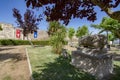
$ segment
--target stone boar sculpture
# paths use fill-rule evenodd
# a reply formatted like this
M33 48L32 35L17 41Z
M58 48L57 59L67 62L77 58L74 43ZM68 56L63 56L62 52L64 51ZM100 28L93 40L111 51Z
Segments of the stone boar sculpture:
M91 48L96 48L103 49L107 42L107 37L104 35L98 34L94 34L96 35L90 35L79 38L78 42L79 46L81 46Z

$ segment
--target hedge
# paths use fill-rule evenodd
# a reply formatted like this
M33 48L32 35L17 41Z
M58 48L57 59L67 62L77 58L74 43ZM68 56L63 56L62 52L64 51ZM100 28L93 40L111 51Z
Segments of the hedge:
M6 39L1 39L0 41L0 45L30 45L30 42L27 40L18 40ZM41 45L46 46L44 45L49 45L49 40L45 41L33 41L31 42L35 45Z

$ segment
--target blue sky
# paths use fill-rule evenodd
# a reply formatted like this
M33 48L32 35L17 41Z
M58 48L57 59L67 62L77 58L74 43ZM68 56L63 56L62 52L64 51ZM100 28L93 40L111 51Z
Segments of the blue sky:
M18 8L16 9L20 10L20 11L23 15L26 10L26 6L24 0L1 0L0 5L0 22L9 23L15 25L13 26L17 26L16 22L15 24L15 19L12 14L13 14L12 9L14 8ZM92 28L88 26L90 26L90 24L99 24L104 16L108 16L103 12L102 13L98 7L96 8L97 14L97 20L94 22L87 21L86 19L72 19L68 25L66 26L69 27L74 27L76 29L80 26L87 25L89 28L90 32L92 32L92 30L95 34L96 33L99 31ZM45 20L44 20L40 22L39 29L43 30L47 30L48 24ZM39 11L34 10L36 11L36 14L39 14ZM120 5L119 8L117 9L120 9Z

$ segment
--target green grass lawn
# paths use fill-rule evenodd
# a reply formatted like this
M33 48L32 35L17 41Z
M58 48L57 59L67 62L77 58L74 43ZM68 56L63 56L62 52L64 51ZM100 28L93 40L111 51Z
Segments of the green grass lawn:
M36 48L28 48L28 51L32 67L33 72L33 76L35 80L89 80L87 79L91 80L95 80L94 77L93 77L88 74L81 71L81 72L76 69L72 66L70 64L70 59L64 59L63 57L59 57L59 55L57 55L51 52L51 47L38 47Z
M82 71L80 71L72 66L71 64L70 66L70 59L65 59L62 57L51 52L51 47L47 47L48 46L44 47L40 47L32 48L28 48L29 58L30 56L30 61L32 66L33 76L35 80L94 80L96 79L92 76ZM120 80L120 61L114 61L114 73L115 73L111 78L110 80Z

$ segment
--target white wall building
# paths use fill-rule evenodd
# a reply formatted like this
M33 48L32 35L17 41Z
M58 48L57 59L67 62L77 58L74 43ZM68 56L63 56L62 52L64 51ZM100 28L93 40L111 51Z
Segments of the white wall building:
M18 39L23 40L22 28L21 30L21 28L17 28L12 25L13 24L4 23L0 23L1 26L3 30L0 31L0 39ZM38 34L36 39L35 37L34 39L34 34L31 34L29 38L32 40L45 40L49 39L49 37L46 31L40 30L38 30L37 33ZM16 35L16 30L19 29L20 31L20 38L17 38Z

